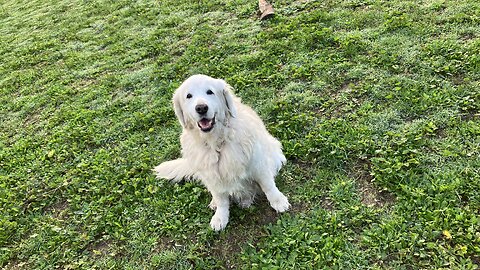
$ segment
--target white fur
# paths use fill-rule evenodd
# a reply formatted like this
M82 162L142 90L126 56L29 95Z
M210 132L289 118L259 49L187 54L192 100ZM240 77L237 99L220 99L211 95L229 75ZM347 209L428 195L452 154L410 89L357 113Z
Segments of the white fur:
M157 177L179 181L183 179L199 179L207 188L212 196L212 201L209 206L216 211L210 222L211 228L217 231L224 229L228 222L230 195L243 207L251 206L255 196L260 189L264 192L272 207L278 212L285 212L290 206L288 199L278 190L273 179L286 161L281 149L281 143L269 134L260 118L251 108L241 103L240 99L234 96L229 85L225 81L204 75L194 75L187 79L176 91L173 98L175 112L183 129L181 137L182 158L165 162L154 168ZM215 124L209 132L203 132L197 124L202 118L215 119ZM209 108L207 113L201 117L194 108L199 104L206 104Z

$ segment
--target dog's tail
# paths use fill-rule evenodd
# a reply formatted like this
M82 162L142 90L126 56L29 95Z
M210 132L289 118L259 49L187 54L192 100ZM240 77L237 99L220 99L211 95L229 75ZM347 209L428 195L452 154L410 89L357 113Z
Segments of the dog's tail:
M188 164L187 160L182 158L178 159L164 162L154 168L153 170L157 177L158 178L162 178L171 180L174 182L179 182L183 180L183 179L188 180L192 179L195 173L191 168L190 164Z

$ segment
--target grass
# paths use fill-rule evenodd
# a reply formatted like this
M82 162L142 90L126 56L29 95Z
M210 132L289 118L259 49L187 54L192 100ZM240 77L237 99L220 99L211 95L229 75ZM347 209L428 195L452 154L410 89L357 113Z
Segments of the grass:
M321 268L352 269L478 269L480 262L480 4L475 0L391 1L370 0L318 1L274 1L276 16L262 23L256 17L256 1L237 0L219 1L20 1L4 0L0 5L0 208L0 266L6 269L217 269L221 268L260 269L302 269ZM277 178L278 187L289 197L294 207L288 214L276 215L262 198L251 209L232 208L231 221L224 232L214 233L207 226L212 213L207 206L210 199L206 189L195 183L175 185L154 179L150 169L164 160L179 156L179 127L170 104L171 94L184 79L197 72L228 80L242 99L258 111L271 133L282 141L288 162Z

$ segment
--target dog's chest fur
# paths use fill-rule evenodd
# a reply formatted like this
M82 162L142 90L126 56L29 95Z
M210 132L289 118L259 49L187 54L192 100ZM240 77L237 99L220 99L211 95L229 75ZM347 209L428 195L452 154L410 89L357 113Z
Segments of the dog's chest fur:
M197 171L196 176L207 186L211 184L218 186L223 186L227 189L236 189L235 186L244 184L249 177L248 173L248 166L250 166L253 148L253 140L235 140L234 130L228 130L222 134L214 133L204 136L200 136L195 132L187 132L183 134L181 140L183 157L191 161L191 167Z

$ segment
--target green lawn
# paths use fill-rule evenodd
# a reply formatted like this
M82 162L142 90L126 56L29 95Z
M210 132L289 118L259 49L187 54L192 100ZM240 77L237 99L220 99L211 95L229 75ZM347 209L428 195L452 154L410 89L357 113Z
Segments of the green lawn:
M476 0L381 1L375 0L273 1L276 16L262 23L257 16L257 0L187 1L2 0L0 6L0 267L7 269L313 269L323 268L346 269L478 269L480 262L480 2ZM174 184L155 179L151 169L163 161L178 157L180 127L171 105L171 95L184 79L196 72L227 80L242 99L259 113L271 133L282 141L288 162L277 178L278 187L288 196L294 208L286 214L277 215L262 197L248 210L233 206L227 230L215 234L210 228L209 192L197 183Z

